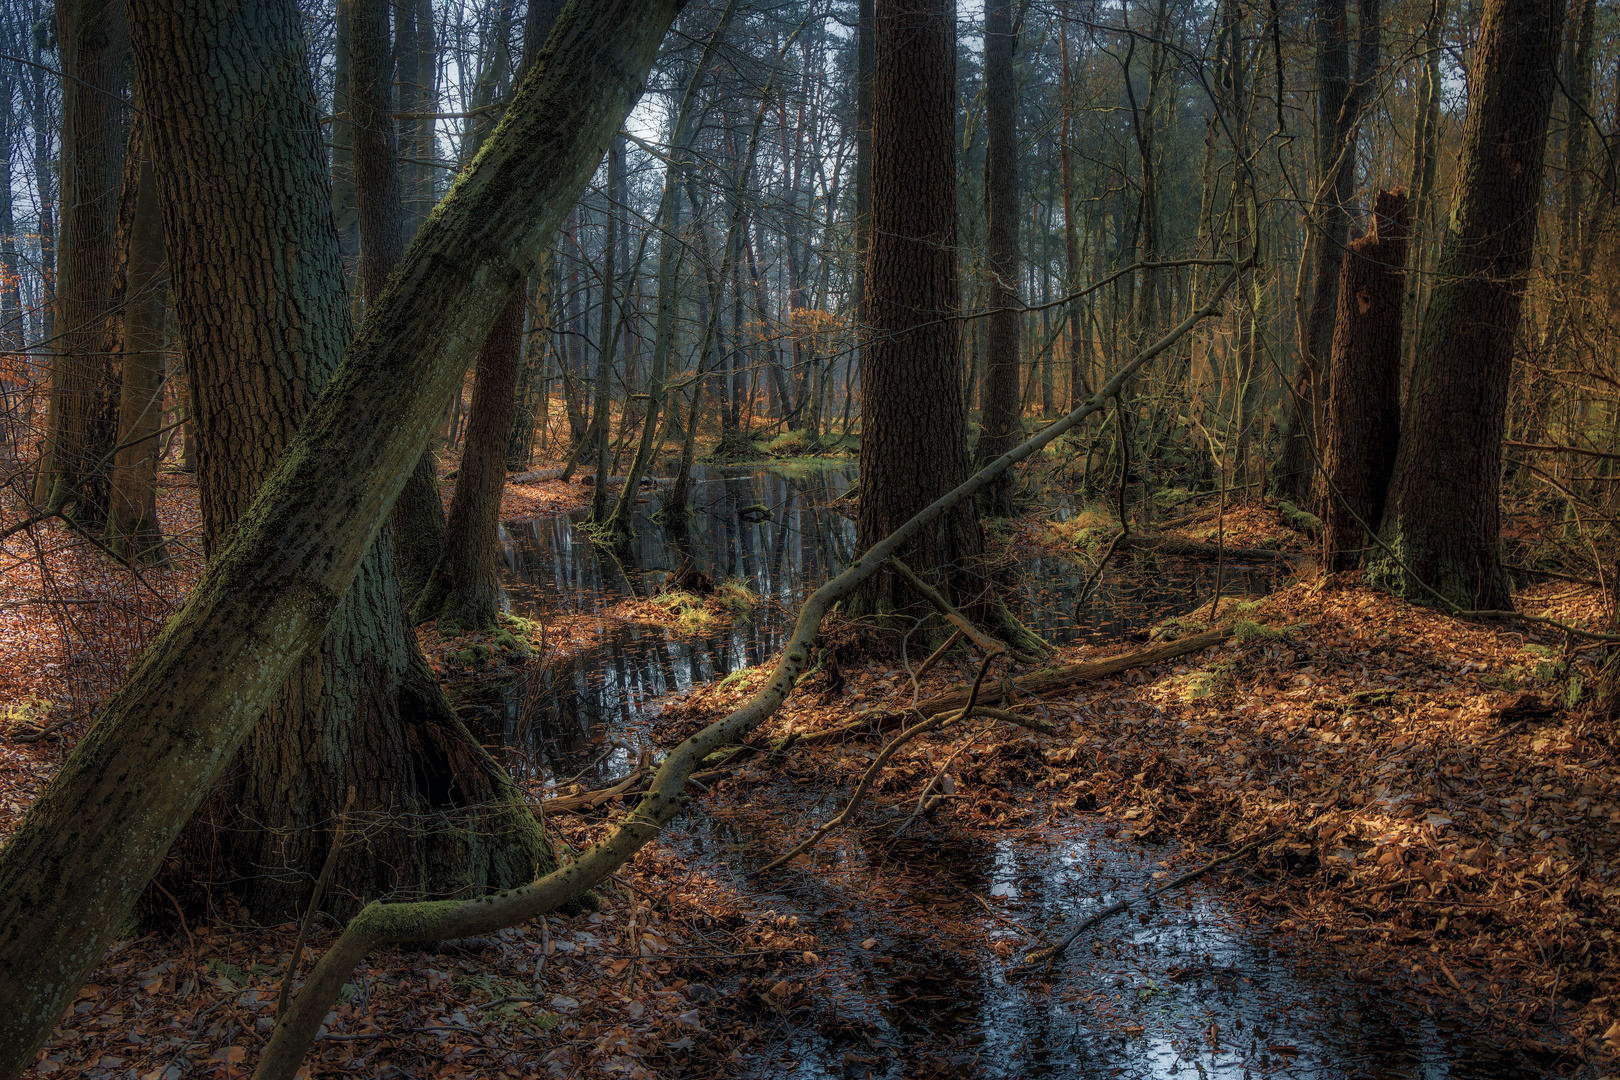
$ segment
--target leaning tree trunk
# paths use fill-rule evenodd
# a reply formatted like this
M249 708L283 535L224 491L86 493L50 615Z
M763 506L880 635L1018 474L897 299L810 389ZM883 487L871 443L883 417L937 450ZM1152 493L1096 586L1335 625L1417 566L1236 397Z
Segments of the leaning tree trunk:
M977 466L994 460L1023 440L1019 389L1021 305L1017 285L1020 269L1017 247L1019 225L1017 87L1014 59L1016 44L1011 0L989 0L985 8L984 69L987 145L984 184L987 219L986 250L988 285L987 349L982 394L982 433L974 454ZM984 492L985 510L992 516L1012 516L1016 477L1010 469Z
M59 334L51 367L46 447L34 494L40 499L95 527L106 521L109 503L108 467L115 445L121 373L105 349L107 322L114 312L114 247L123 156L124 108L119 101L127 78L128 41L123 0L57 0L57 23L65 78L63 84L62 201L64 209L61 278L58 285L56 323Z
M156 511L156 467L161 444L156 436L161 428L164 367L163 344L167 301L162 214L143 117L137 116L133 121L128 155L135 186L133 212L126 243L125 304L118 344L123 366L117 448L112 465L110 506L105 532L108 546L131 561L160 562L168 557Z
M1465 609L1499 609L1511 603L1510 588L1499 553L1501 442L1522 298L1531 268L1542 187L1544 150L1565 6L1539 0L1487 0L1473 58L1455 201L1413 371L1394 474L1380 531L1381 547L1370 568L1373 580L1412 602L1433 603L1436 595Z
M951 4L944 0L879 0L876 6L871 231L865 306L871 340L863 358L862 430L857 527L859 549L872 545L969 475L958 327L954 320L959 300L956 258L955 39ZM983 552L983 539L970 507L958 506L901 554L916 571L943 574L947 593L958 599L975 592L965 568ZM878 611L894 609L901 584L887 572L878 577L855 606Z
M1357 566L1381 517L1400 435L1399 389L1405 284L1404 269L1409 237L1408 200L1402 192L1378 194L1371 234L1350 243L1338 287L1338 311L1329 370L1329 399L1325 419L1324 488L1321 501L1325 569L1333 572Z
M297 10L288 3L233 17L192 13L173 20L148 7L133 8L132 29L166 219L174 302L187 347L193 400L197 403L198 483L205 549L214 557L290 443L349 340L350 322L339 244L332 222L308 75L296 52L268 52L260 42L300 43ZM323 644L306 657L250 735L174 852L184 880L225 882L265 922L300 916L330 848L332 829L347 807L358 825L327 886L329 908L343 914L387 893L457 894L516 883L549 857L537 825L502 772L454 716L409 632L386 531L371 547L330 622ZM353 5L353 62L357 71L384 24L385 4ZM226 79L220 72L261 68L280 74L263 80ZM356 164L361 166L364 124L356 101ZM212 83L226 90L201 96L188 88ZM367 237L362 173L362 240Z
M176 613L30 808L0 856L0 1064L4 1080L20 1074L107 948L186 820L338 612L410 471L459 385L474 348L506 297L554 234L639 94L680 0L598 0L571 5L474 169L466 170L422 231L392 284L367 318L291 445ZM308 91L273 95L226 122L214 112L230 103L190 88L236 85L225 70L302 70L303 40L291 3L218 11L191 0L139 4L139 18L172 35L213 37L218 61L198 71L193 48L136 49L149 100L171 77L189 92L168 102L168 127L188 117L193 129L253 151L223 164L276 171L257 190L274 191L284 169L320 170L319 145L293 160L260 151L260 138L319 131ZM300 285L296 246L250 269L291 286ZM313 277L337 280L336 256L321 256ZM311 205L299 228L331 219ZM171 172L163 187L205 183ZM170 232L172 255L194 254ZM322 303L308 313L325 321L333 317ZM335 233L319 246L335 253ZM243 225L239 204L228 221Z

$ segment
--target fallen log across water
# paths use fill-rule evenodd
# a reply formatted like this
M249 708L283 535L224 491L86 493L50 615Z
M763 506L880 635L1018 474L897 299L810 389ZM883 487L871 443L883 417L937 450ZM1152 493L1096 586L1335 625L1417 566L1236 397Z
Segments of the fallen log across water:
M1147 666L1192 653L1221 643L1231 635L1230 625L1221 627L1164 644L1114 657L1051 668L984 688L979 697L987 705L1007 704L1013 697L1042 697L1070 688L1082 682L1103 678L1134 668ZM800 745L817 745L865 734L879 733L901 727L907 716L919 715L925 717L961 709L971 697L972 686L962 686L918 703L913 709L871 715L866 719L800 737Z

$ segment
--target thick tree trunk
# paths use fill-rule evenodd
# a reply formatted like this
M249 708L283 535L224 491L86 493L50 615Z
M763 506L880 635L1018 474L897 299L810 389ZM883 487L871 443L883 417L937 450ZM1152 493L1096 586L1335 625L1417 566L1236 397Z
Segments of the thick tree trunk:
M1541 0L1487 0L1473 57L1455 203L1414 366L1395 469L1380 531L1384 546L1371 561L1371 578L1412 602L1434 603L1434 593L1465 609L1498 609L1510 604L1510 589L1499 555L1501 442L1516 333L1536 235L1546 139L1565 5Z
M129 153L136 186L125 273L125 307L118 350L122 360L122 384L116 454L112 463L110 504L105 536L110 547L128 559L157 563L168 557L156 512L156 467L161 444L156 436L161 426L164 373L164 334L168 292L166 279L162 214L143 117L132 120Z
M355 273L358 267L360 244L352 145L352 110L350 100L350 11L352 0L335 0L334 25L331 179L333 216L340 239L340 246L345 266L350 272L351 293L360 294Z
M986 216L987 306L992 312L986 320L987 349L981 400L982 433L975 450L975 465L983 467L1023 440L1019 392L1021 301L1016 287L1021 271L1017 247L1019 222L1017 92L1012 0L988 0L985 10L984 85L987 137L984 183ZM1010 469L984 492L984 509L990 516L1012 516L1016 476Z
M174 20L137 6L132 25L165 214L176 312L187 343L192 394L198 405L199 488L204 546L214 556L283 454L342 353L351 331L341 257L331 217L308 77L301 63L266 54L265 41L300 43L296 9L274 5L239 16L190 15ZM446 895L516 883L546 854L537 826L501 772L452 713L407 628L387 533L370 547L319 648L305 657L176 847L178 881L226 882L263 921L301 916L352 786L361 838L340 856L327 891L331 910L348 913L372 897L396 892ZM356 93L356 149L363 236L397 237L397 228L378 230L365 139L377 131ZM353 63L358 74L378 36L387 5L372 2L353 6ZM222 80L228 92L199 96L186 88L214 82L218 71L262 68L282 73L275 80ZM363 276L376 288L389 268L367 250Z
M878 0L875 13L876 47L872 157L872 230L865 306L871 337L863 362L861 489L857 521L858 547L863 551L969 475L958 325L950 318L957 313L954 10L948 0ZM938 525L907 548L902 557L921 574L941 573L947 595L959 601L970 589L966 566L983 552L983 540L973 512L964 504L947 513ZM857 606L881 612L895 605L897 582L886 572L878 577Z
M549 418L550 383L547 375L553 351L553 300L555 271L555 252L549 249L528 280L528 297L519 371L515 391L511 425L507 441L505 466L508 473L526 470L533 459L537 426L544 426Z
M505 479L505 453L511 428L515 386L524 315L522 290L517 289L486 335L478 353L476 376L463 452L447 520L443 548L424 589L412 610L416 620L436 619L440 638L476 631L493 631L500 608L499 561L499 510Z
M476 168L463 174L408 255L392 287L373 309L296 439L176 614L30 809L0 859L0 1078L20 1073L101 956L185 821L307 653L318 645L384 524L388 510L460 383L474 347L514 286L554 234L641 90L679 1L601 0L571 6ZM180 48L136 50L149 101L169 78L186 87L232 85L224 70L302 69L303 39L289 4L219 12L193 4L152 4L137 11L169 34L209 34L220 44L217 62L198 71ZM322 170L319 147L292 163L258 149L265 135L318 131L307 82L303 92L268 97L255 125L197 117L214 137L245 142L231 163L243 168ZM225 103L190 90L170 104L179 117ZM301 285L280 249L256 271ZM337 280L336 257L322 256L311 269L316 279ZM178 269L192 253L169 231L171 266ZM300 226L331 220L323 206L308 208ZM160 172L160 187L208 182ZM301 108L284 123L267 120L292 104ZM326 322L328 305L313 305L307 315ZM271 174L259 190L273 191L281 177ZM187 202L165 189L165 205ZM236 205L231 222L246 223Z
M1271 472L1271 486L1278 495L1303 503L1311 494L1319 416L1328 396L1329 365L1338 308L1338 286L1349 233L1349 205L1354 193L1357 155L1356 134L1368 84L1377 65L1380 45L1380 0L1359 0L1358 19L1359 44L1353 82L1350 69L1350 43L1346 0L1317 0L1315 27L1317 42L1317 184L1308 240L1309 296L1300 298L1303 315L1299 329L1299 367L1292 390L1289 417L1281 453Z
M63 86L62 196L64 206L62 272L57 294L56 324L60 331L52 362L45 456L39 471L35 497L97 528L106 520L109 504L108 466L115 446L121 372L106 353L107 320L114 314L114 248L124 144L124 109L119 100L127 80L128 43L123 0L57 0L57 22L65 80Z
M1338 290L1338 312L1329 371L1329 401L1325 419L1324 489L1321 500L1325 568L1331 571L1351 569L1359 563L1381 518L1400 433L1399 387L1405 282L1404 271L1409 234L1407 197L1399 192L1378 194L1372 233L1350 243Z

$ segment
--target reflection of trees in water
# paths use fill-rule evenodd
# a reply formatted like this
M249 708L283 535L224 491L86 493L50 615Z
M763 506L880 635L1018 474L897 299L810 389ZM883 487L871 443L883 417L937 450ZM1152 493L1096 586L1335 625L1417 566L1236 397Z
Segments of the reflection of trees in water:
M652 595L668 573L688 558L713 581L740 580L772 603L751 619L707 636L674 640L658 629L606 621L600 646L548 670L522 710L509 710L509 738L532 726L534 744L552 770L578 771L612 734L619 737L642 715L646 701L768 660L779 646L784 621L805 593L848 564L855 544L853 523L829 507L853 480L853 470L818 470L799 477L766 470L741 474L705 469L695 478L692 516L663 527L648 520L653 500L637 504L636 539L618 558L603 553L578 532L570 515L553 515L511 525L505 535L509 602L517 614L541 618L551 611L579 616L599 615L625 597ZM1214 586L1215 564L1202 560L1118 556L1075 621L1074 602L1089 568L1078 561L1026 552L1021 556L1027 623L1052 641L1115 640L1207 601ZM1261 594L1269 588L1270 568L1228 569L1224 578L1228 593ZM739 511L761 503L773 510L769 520L744 519Z
M508 599L515 614L542 619L551 611L573 615L601 615L625 597L650 595L688 557L715 582L736 578L777 604L712 635L680 639L654 629L605 619L598 647L547 667L527 694L524 706L510 710L506 733L529 743L538 765L553 775L570 775L603 753L609 738L632 730L648 701L766 661L780 646L781 618L801 596L845 564L853 545L853 525L825 506L850 483L849 471L820 471L802 479L765 471L736 476L703 469L696 478L693 516L664 526L650 522L651 500L637 505L636 539L616 558L595 548L573 525L581 515L555 515L510 525L505 536ZM762 502L774 511L770 521L750 521L738 516L742 509Z

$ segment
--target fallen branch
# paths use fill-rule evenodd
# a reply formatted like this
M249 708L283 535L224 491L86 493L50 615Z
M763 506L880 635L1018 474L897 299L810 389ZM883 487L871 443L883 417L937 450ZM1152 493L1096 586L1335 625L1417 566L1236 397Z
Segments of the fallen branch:
M1008 970L1008 976L1024 974L1037 965L1054 961L1085 931L1114 915L1129 909L1133 903L1144 903L1207 874L1212 869L1241 857L1271 839L1269 835L1252 842L1239 849L1216 858L1205 864L1145 893L1138 901L1122 900L1087 918L1058 944L1028 953L1022 964Z
M1107 677L1128 670L1158 663L1220 644L1232 633L1229 626L1221 626L1199 634L1116 657L1064 666L1010 680L1002 685L1000 700L991 702L998 705L1008 702L1007 687L1024 696L1040 697L1068 689L1079 683ZM968 695L967 688L958 688L926 700L916 705L916 711L926 716L960 707ZM807 736L806 743L820 736Z
M941 660L965 635L961 629L957 628L947 640L927 658L919 667L913 678L919 680Z
M1201 306L1123 367L1087 402L986 466L870 548L808 597L773 673L759 692L728 716L689 737L666 757L639 803L602 838L568 862L527 885L472 900L370 904L352 920L318 964L287 1012L279 1014L253 1080L292 1080L329 1009L350 976L369 951L383 945L467 936L510 927L570 903L601 882L660 834L691 798L683 788L707 756L722 746L739 742L778 710L788 698L806 664L822 621L830 608L876 574L885 561L955 505L981 491L1011 466L1033 455L1095 412L1154 357L1168 350L1202 320L1216 313L1247 262L1235 266Z
M897 557L892 557L887 561L906 581L911 588L925 599L961 633L966 636L986 655L1004 651L1021 663L1036 663L1038 659L1017 652L1004 643L991 638L978 629L964 616L936 589L926 582Z
M980 688L991 663L1002 651L988 653L982 661L967 703L959 712L948 717L943 714L925 720L904 731L883 748L863 774L854 793L843 811L816 829L811 836L789 851L759 868L755 873L763 874L789 862L810 849L825 836L850 818L863 800L877 774L899 748L917 736L942 726L951 720L963 719L972 714Z
M550 814L594 808L629 791L634 784L650 774L650 767L642 764L621 780L609 787L542 801L538 806L541 813Z
M1122 547L1176 557L1205 558L1222 558L1222 545L1187 540L1174 537L1136 535L1119 539ZM1261 548L1239 548L1225 547L1223 556L1229 559L1263 561L1282 560L1300 557L1301 553L1293 553Z

